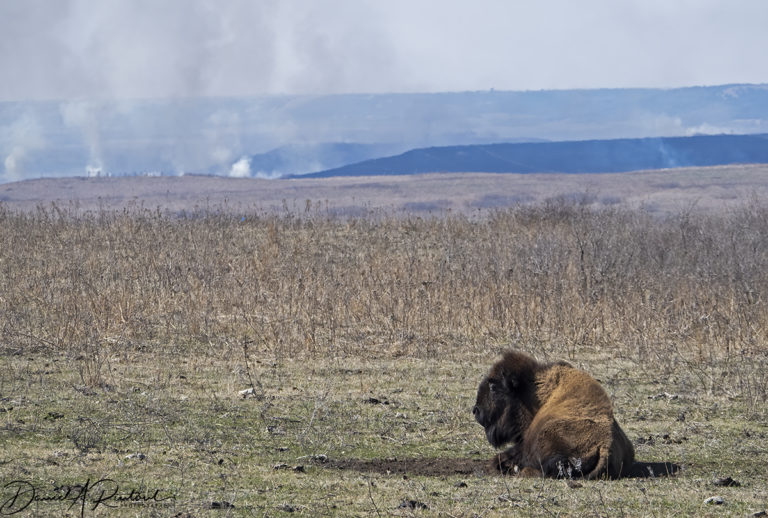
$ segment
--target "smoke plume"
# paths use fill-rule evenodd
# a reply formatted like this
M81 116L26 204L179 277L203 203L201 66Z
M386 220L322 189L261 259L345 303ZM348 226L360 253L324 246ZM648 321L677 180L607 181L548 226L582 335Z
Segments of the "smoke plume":
M229 176L235 178L246 178L251 176L251 172L250 165L251 161L248 157L243 157L232 165Z
M6 127L0 126L0 156L4 156L2 181L16 181L24 178L25 174L34 172L27 160L30 154L44 147L45 141L39 123L31 114L23 114L17 119Z

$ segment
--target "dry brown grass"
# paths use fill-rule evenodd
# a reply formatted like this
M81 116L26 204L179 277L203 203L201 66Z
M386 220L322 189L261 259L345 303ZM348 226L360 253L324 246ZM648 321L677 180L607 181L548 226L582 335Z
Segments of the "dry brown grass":
M79 211L98 211L105 207L119 210L141 206L179 212L214 206L233 212L264 212L279 215L285 206L302 209L308 199L335 214L365 216L370 209L426 214L449 210L471 215L479 210L538 204L557 198L582 198L586 194L595 207L640 208L661 215L676 214L683 208L693 206L702 211L720 211L738 206L752 195L768 200L767 164L736 164L724 166L700 167L620 173L568 174L545 173L531 174L460 173L277 180L243 179L198 176L166 177L47 178L0 184L0 202L14 210L33 210L39 205L56 204L76 207Z
M472 219L459 215L425 218L379 213L362 219L336 219L314 211L280 216L241 216L212 211L176 216L146 210L76 214L54 207L30 213L0 212L0 265L5 280L0 288L0 311L4 315L0 338L5 351L48 348L88 359L83 365L83 381L97 380L108 349L171 343L175 347L230 347L239 352L243 345L279 356L362 355L366 357L456 355L497 349L506 344L523 344L544 354L588 348L619 358L629 359L657 374L683 363L700 374L701 387L709 391L744 391L757 402L768 392L765 345L768 332L768 209L756 203L710 217L685 213L661 219L639 211L588 208L578 204L554 202L544 205L488 213L486 217Z
M230 210L174 214L145 210L82 213L54 207L23 213L0 208L0 503L12 497L7 481L28 480L50 497L59 486L110 477L126 488L160 489L175 500L100 507L85 515L207 516L294 513L310 516L447 514L455 516L538 515L637 515L744 514L765 508L765 400L768 390L768 208L756 203L712 216L682 212L662 219L641 211L597 209L563 200L469 217L452 213L430 218L375 211L364 218L335 218L316 206L277 215L236 215ZM543 359L566 358L600 378L616 404L617 416L644 461L681 463L683 474L669 479L584 482L582 489L557 481L520 481L469 472L493 452L469 413L477 383L500 349L517 346ZM27 511L47 515L67 509L69 502L38 502ZM713 477L738 478L741 488L714 487ZM722 508L701 503L715 493L725 496ZM412 500L429 504L424 512L399 505ZM470 467L451 476L451 466L464 464ZM250 386L252 398L237 395ZM236 505L222 511L214 502ZM328 465L311 460L326 455Z

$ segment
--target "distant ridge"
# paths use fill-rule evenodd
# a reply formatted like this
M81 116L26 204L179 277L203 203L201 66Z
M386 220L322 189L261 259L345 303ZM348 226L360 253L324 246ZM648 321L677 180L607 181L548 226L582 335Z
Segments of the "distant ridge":
M341 176L398 175L445 172L541 173L601 173L684 167L724 165L742 163L768 163L768 134L728 135L674 137L523 143L509 143L436 147L414 149L399 155L370 160L300 176L304 178L319 178Z

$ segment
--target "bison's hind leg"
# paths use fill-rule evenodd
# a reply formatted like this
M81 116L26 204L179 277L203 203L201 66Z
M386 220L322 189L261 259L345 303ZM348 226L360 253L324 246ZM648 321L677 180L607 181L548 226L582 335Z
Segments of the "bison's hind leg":
M554 455L542 461L541 466L541 470L547 477L572 479L573 478L593 478L591 475L596 471L600 463L600 455L596 452L582 457L567 456L563 454Z
M564 453L553 453L546 457L535 459L529 459L523 464L539 469L544 476L555 478L565 478L569 479L586 477L593 472L598 465L600 458L597 451L584 456L575 456ZM569 451L561 449L560 452ZM538 461L538 465L534 464Z
M567 456L558 454L542 460L540 468L544 476L555 478L577 478L582 476L582 468L580 459L569 459Z

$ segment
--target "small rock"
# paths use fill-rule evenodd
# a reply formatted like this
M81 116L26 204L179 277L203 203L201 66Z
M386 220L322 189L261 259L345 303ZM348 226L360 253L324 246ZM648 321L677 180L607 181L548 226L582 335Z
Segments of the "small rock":
M412 509L410 510L422 509L426 510L430 508L425 504L415 500L407 499L402 501L398 508L403 509Z
M302 465L296 465L298 466L294 466L292 469L294 472L305 473L305 467Z
M736 481L729 476L728 477L720 478L714 480L713 485L721 487L739 487L741 486L740 482Z
M371 397L364 401L369 404L376 404L389 405L389 401L385 399L380 399L373 397Z
M315 454L317 455L313 455L309 458L314 462L318 462L316 463L324 464L328 462L328 458L327 455L321 454Z
M279 506L278 505L277 509L288 513L293 513L297 511L297 508L289 504L283 504Z
M704 500L704 503L707 504L721 505L724 503L724 499L720 496L713 496Z
M684 441L687 441L687 437L683 437L681 438L679 437L673 438L669 435L671 434L664 434L661 436L663 444L680 444Z
M648 399L656 400L660 399L675 400L679 398L680 397L676 394L672 394L667 392L663 392L655 395L649 396L648 395Z
M463 481L460 481L454 484L454 487L459 488L463 488L468 487L467 483Z
M96 395L97 393L96 391L90 388L85 385L72 385L72 388L83 395L90 396Z
M255 397L256 396L255 391L253 387L250 387L250 388L239 391L238 394L243 398L251 397Z
M209 507L211 509L231 509L235 507L232 503L225 501L217 502L219 501L212 501L214 502L210 502Z
M751 514L750 516L755 518L768 516L768 512L764 511L766 510L762 510Z
M289 465L284 463L280 463L273 466L273 469L276 470L289 469L290 467Z
M649 445L653 445L655 444L655 440L653 436L649 435L646 439L646 437L640 437L634 442L639 445L643 445L647 444Z
M146 455L142 453L133 453L135 454L130 454L125 457L126 460L136 459L140 460L144 460L146 459Z

